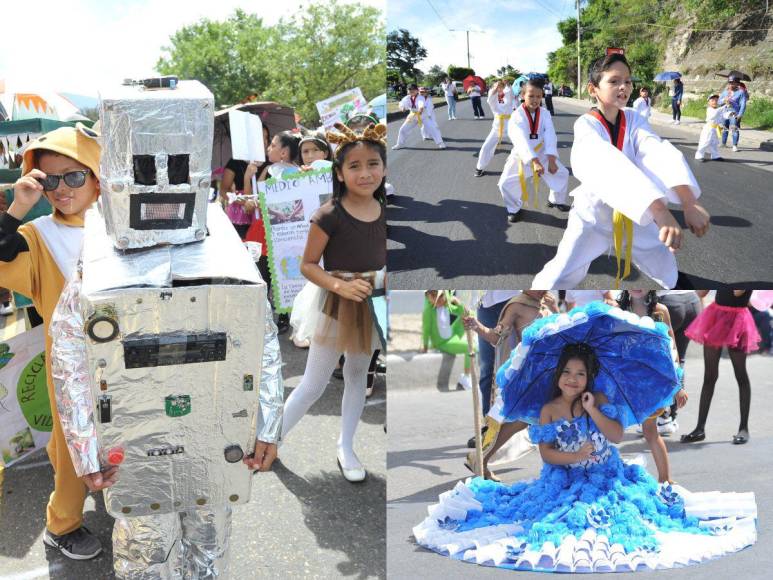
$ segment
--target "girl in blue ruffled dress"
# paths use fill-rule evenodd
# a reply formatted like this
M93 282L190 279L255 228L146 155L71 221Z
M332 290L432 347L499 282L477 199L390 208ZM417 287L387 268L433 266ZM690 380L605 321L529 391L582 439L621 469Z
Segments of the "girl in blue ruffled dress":
M417 543L455 559L512 569L566 572L608 572L668 568L693 564L745 548L756 540L756 505L753 493L692 493L676 485L660 484L639 464L624 463L615 445L623 438L623 426L617 418L621 408L609 403L603 392L594 390L594 381L600 366L593 349L582 343L565 346L553 373L551 398L541 409L539 424L528 428L532 441L538 444L544 464L539 478L506 485L478 478L470 479L440 496L440 503L429 508L429 517L413 529Z

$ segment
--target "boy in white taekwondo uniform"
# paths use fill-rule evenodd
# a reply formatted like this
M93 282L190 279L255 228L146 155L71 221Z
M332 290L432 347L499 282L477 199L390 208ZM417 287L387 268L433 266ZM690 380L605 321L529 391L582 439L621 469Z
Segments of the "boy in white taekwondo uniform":
M421 129L426 123L428 133L440 149L446 148L439 130L437 126L434 122L427 114L426 110L427 102L430 98L426 100L420 95L416 84L411 84L408 88L408 94L399 102L399 109L402 111L410 111L398 133L397 143L391 149L396 150L402 148L413 129L418 125Z
M480 150L476 166L475 177L484 176L484 170L493 157L497 146L501 143L505 135L512 141L509 135L509 122L513 109L513 95L512 88L501 79L490 89L487 100L493 115L492 127Z
M532 288L576 288L583 280L592 261L614 245L618 267L617 284L620 279L620 261L624 252L626 260L624 278L629 274L631 259L647 275L665 288L674 288L679 274L673 252L681 246L681 228L667 208L666 202L681 203L687 225L699 238L708 230L709 214L696 203L700 189L682 154L672 145L655 135L641 116L625 106L631 91L630 68L623 55L612 54L595 62L590 69L589 93L597 99L598 107L575 121L571 165L581 185L573 191L574 205L556 255L533 280ZM623 237L628 238L623 249Z
M570 206L566 204L569 172L558 159L557 140L550 113L539 105L543 95L541 84L535 80L528 80L524 90L524 104L514 110L508 124L508 131L513 144L513 149L507 160L498 184L507 209L509 222L513 223L520 220L519 211L524 202L530 195L527 186L527 178L534 176L534 202L535 206L539 177L543 178L550 188L548 207L557 207L563 211L569 211Z
M651 115L651 99L649 93L649 89L646 87L640 87L639 96L633 103L632 108L645 119L648 121Z
M706 121L700 135L698 149L696 150L695 159L705 162L705 154L709 152L711 160L721 161L722 157L719 154L718 147L722 132L724 115L729 108L725 105L718 107L719 95L713 94L708 99L708 106L706 112Z
M422 140L429 140L433 138L428 131L428 126L426 122L428 119L437 126L434 113L434 106L430 92L428 88L420 85L419 90L419 94L424 100L425 105L424 110L424 116L423 120L426 121L422 124L421 131Z

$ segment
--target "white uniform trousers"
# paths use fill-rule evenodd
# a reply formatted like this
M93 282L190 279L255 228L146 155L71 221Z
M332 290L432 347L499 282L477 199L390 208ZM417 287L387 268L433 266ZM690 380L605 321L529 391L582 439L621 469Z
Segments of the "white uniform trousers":
M508 126L508 122L504 115L495 114L491 130L480 149L476 166L477 170L484 170L494 156L498 143L506 138L512 142L509 136Z
M611 219L608 224L591 223L583 220L578 214L575 208L571 210L567 226L554 258L548 262L532 281L532 289L573 289L578 287L585 277L593 260L612 249L613 233ZM652 221L648 226L633 225L632 262L644 273L664 288L671 289L676 285L678 274L676 258L658 238L659 227ZM626 251L623 247L623 257Z
M703 159L706 153L710 154L711 159L716 159L720 157L718 147L720 138L717 132L718 126L721 130L721 125L704 125L700 135L699 143L695 155L695 159Z
M515 214L520 210L523 204L524 182L528 195L534 195L533 190L532 170L531 163L523 162L523 182L519 172L519 157L512 152L507 160L498 184L501 193L508 213ZM567 168L561 163L560 159L555 159L559 170L553 175L548 170L548 160L546 155L539 153L538 158L546 170L539 180L544 180L550 189L548 200L555 204L568 204L568 183L569 173Z
M399 130L396 144L401 147L404 146L411 132L418 123L418 113L410 113ZM443 144L442 136L434 120L422 113L421 118L422 126L426 126L427 134L438 145Z

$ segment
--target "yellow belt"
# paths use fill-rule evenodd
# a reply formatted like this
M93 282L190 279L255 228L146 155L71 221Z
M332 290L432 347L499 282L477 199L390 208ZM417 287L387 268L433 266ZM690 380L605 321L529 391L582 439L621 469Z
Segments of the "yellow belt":
M521 187L522 197L522 201L526 204L528 203L529 195L527 188L526 179L524 173L523 161L519 158L519 179ZM537 173L532 163L534 194L532 201L533 208L537 208L538 203L539 176ZM543 143L539 143L534 149L535 151L539 151L543 148Z
M505 121L509 120L511 116L510 114L497 114L496 117L499 121L498 134L498 140L497 144L498 146L501 142L505 125Z
M712 123L712 129L713 127L716 131L718 138L721 139L722 132L723 126L715 123Z
M617 270L614 289L619 289L621 281L629 276L632 257L633 231L633 221L620 212L615 210L613 214L613 243L617 265ZM625 266L623 274L621 279L620 273L623 248L623 238L625 237Z
M421 128L423 126L421 117L421 113L418 111L411 111L408 118L409 120L414 117L417 119L418 126Z

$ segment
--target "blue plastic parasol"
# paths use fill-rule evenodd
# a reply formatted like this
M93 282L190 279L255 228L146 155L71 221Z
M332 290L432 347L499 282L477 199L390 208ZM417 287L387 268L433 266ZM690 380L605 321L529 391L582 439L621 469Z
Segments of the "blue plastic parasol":
M677 78L681 78L681 73L674 71L668 71L664 72L658 73L654 79L654 81L659 82L671 81Z
M564 314L557 314L537 320L524 330L522 341L512 353L508 361L498 370L496 379L503 396L503 415L510 421L521 420L531 424L538 424L541 407L550 400L553 378L561 352L566 345L581 343L589 345L595 352L600 364L600 370L594 382L594 392L602 391L612 404L618 408L619 418L624 427L642 422L658 409L670 405L676 392L681 387L679 378L681 371L672 358L667 325L599 302L593 302Z

